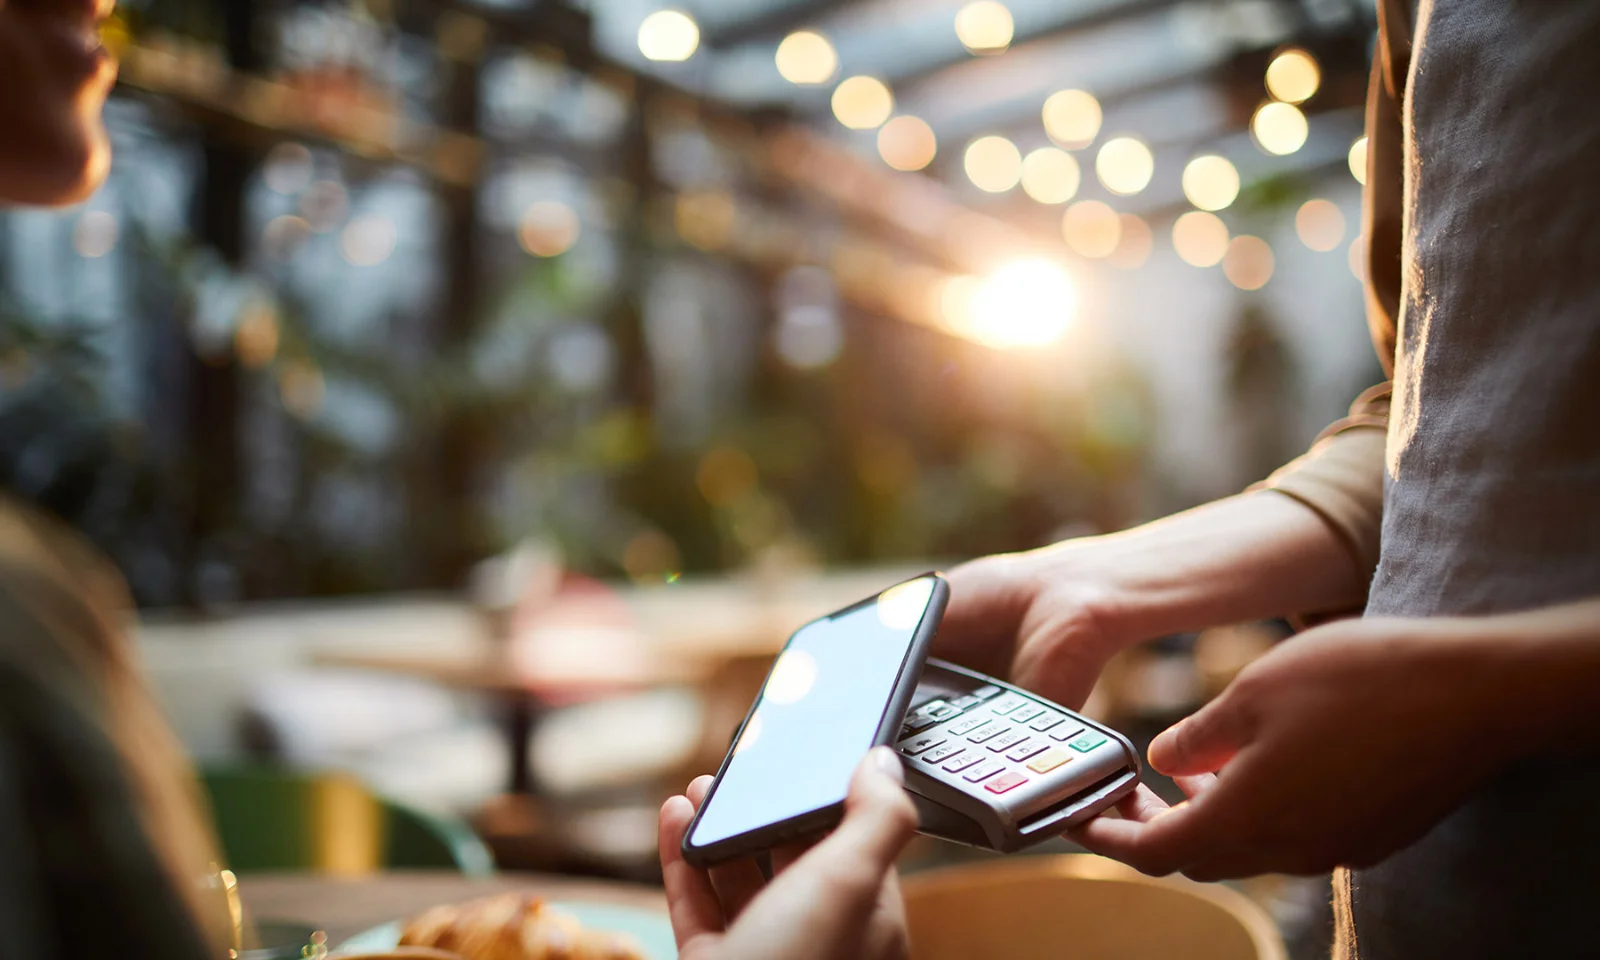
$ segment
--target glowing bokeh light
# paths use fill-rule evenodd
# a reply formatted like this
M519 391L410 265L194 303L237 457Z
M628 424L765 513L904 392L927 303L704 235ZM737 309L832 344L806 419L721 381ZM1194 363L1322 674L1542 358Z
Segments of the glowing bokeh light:
M1091 143L1098 134L1102 121L1102 109L1095 97L1083 90L1069 89L1056 92L1047 99L1042 109L1042 120L1047 133L1056 143L1069 149L1079 149Z
M1186 166L1182 175L1182 188L1185 195L1194 206L1204 211L1217 211L1230 206L1238 196L1240 188L1240 178L1234 165L1225 158L1215 155L1204 155L1192 159Z
M660 62L680 62L689 59L698 48L700 37L698 25L686 12L673 9L663 9L650 14L641 23L637 34L638 49L647 59Z
M1274 258L1271 248L1264 239L1250 235L1239 235L1229 243L1222 262L1223 271L1228 280L1241 290L1258 290L1271 279L1274 267Z
M1016 146L1009 140L1000 136L983 136L969 144L964 155L964 168L971 182L985 192L1002 193L1010 190L1018 184L1022 173L1022 158Z
M880 623L891 630L912 630L920 623L933 590L934 582L930 577L923 577L893 586L879 594L876 608Z
M304 191L300 199L299 212L315 233L328 233L344 221L349 209L347 191L341 183L330 180L321 180L313 183Z
M892 92L881 80L870 76L858 75L847 78L836 87L831 98L832 110L839 122L851 129L873 129L883 124L892 114L894 102Z
M263 227L262 240L262 250L268 257L281 260L288 259L311 234L312 229L308 222L300 216L285 214L274 218Z
M1048 204L1058 204L1067 202L1078 192L1081 179L1080 168L1075 158L1065 151L1054 147L1041 147L1030 152L1022 161L1020 180L1024 191L1037 202Z
M1063 236L1070 249L1079 255L1088 258L1101 258L1110 256L1116 250L1121 238L1121 220L1116 211L1106 204L1095 200L1085 200L1069 206L1063 217Z
M818 676L819 668L815 657L807 651L791 649L784 652L779 656L770 673L763 692L764 704L791 705L803 699L811 690Z
M954 25L957 36L969 51L976 54L989 54L1001 52L1008 48L1013 38L1014 30L1014 20L1008 8L996 0L974 0L961 8L955 18Z
M903 115L890 120L879 130L877 142L880 155L889 166L899 171L914 171L923 169L933 160L937 152L937 142L934 132L926 122L915 116Z
M1211 267L1221 261L1227 252L1229 237L1228 228L1219 217L1209 212L1191 211L1179 217L1173 226L1173 241L1175 250L1185 262L1197 267Z
M280 338L280 331L275 312L267 302L257 301L250 304L241 314L239 322L234 331L234 350L242 366L253 369L263 367L277 355Z
M674 224L679 235L690 244L702 250L711 251L722 249L731 239L738 220L738 207L732 195L720 190L679 194L674 205Z
M1296 232L1303 243L1310 249L1321 252L1332 251L1343 241L1345 230L1345 218L1338 206L1329 200L1317 198L1306 201L1297 212L1295 220Z
M1368 275L1367 266L1368 255L1366 238L1364 234L1358 234L1349 246L1347 253L1347 264L1352 275L1359 281L1365 283Z
M355 266L374 266L386 260L394 251L397 240L397 230L392 220L380 215L365 215L352 220L341 232L339 245L341 254L346 261Z
M1364 135L1352 143L1347 159L1350 171L1357 182L1364 186L1367 182L1368 154L1368 137Z
M732 750L733 755L737 755L752 747L759 741L764 725L762 715L758 709L747 722L741 735Z
M567 204L557 201L539 201L529 205L519 220L518 231L518 240L525 251L534 256L545 258L557 256L569 250L576 242L581 232L580 220L575 210Z
M1301 148L1306 141L1309 131L1308 122L1304 114L1293 104L1269 100L1257 109L1251 120L1251 132L1258 145L1268 153L1281 156L1292 154Z
M310 184L314 171L313 156L308 148L299 143L287 142L276 146L267 154L262 169L263 179L268 188L279 194L294 196Z
M814 31L802 30L789 34L778 46L775 56L776 65L779 72L789 82L799 85L816 85L825 83L833 78L838 66L838 58L834 47L826 37Z
M97 258L105 256L115 247L119 234L119 226L116 216L106 210L90 210L82 214L73 226L72 245L78 255L85 258Z
M1106 142L1097 153L1095 164L1096 174L1103 186L1113 193L1125 196L1136 194L1143 190L1149 183L1153 174L1153 157L1150 150L1143 142L1131 137L1118 137Z
M1312 97L1320 86L1321 74L1317 61L1310 53L1297 48L1283 51L1270 62L1265 74L1265 85L1269 93L1276 99L1284 102L1298 104Z
M1106 262L1116 268L1126 270L1138 269L1148 260L1153 248L1153 237L1151 229L1141 217L1130 213L1124 213L1119 217L1120 231L1118 244L1111 254L1106 258Z
M1022 260L1003 265L972 290L963 334L978 342L999 349L1043 346L1059 340L1066 331L1077 309L1077 292L1071 277L1061 265L1047 260Z

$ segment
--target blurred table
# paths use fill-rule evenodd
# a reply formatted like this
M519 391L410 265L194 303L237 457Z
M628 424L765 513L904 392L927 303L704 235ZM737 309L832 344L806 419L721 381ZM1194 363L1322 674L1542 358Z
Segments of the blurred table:
M607 593L625 613L640 641L632 646L587 645L580 637L563 653L531 663L516 656L517 642L491 642L428 653L325 651L314 657L318 664L399 674L497 698L504 704L504 733L509 762L508 793L522 795L538 792L527 757L527 744L539 713L545 709L671 684L699 683L728 661L742 656L775 654L792 631L810 619L846 605L920 571L884 568L836 572L785 581L759 582L717 577L653 587L618 587Z
M461 901L507 891L519 891L554 900L595 902L665 913L665 899L660 889L619 882L583 880L540 874L507 874L485 879L470 879L455 873L422 871L386 873L360 878L341 878L307 874L258 874L239 877L242 901L252 919L292 920L316 925L327 932L333 945L370 928L409 917L432 905Z

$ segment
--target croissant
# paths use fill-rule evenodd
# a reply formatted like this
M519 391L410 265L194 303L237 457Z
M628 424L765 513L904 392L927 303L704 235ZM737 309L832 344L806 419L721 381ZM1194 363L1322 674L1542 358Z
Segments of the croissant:
M468 960L646 960L636 942L629 936L584 929L576 919L528 894L512 892L469 902L432 907L406 923L398 945L430 947L455 953Z

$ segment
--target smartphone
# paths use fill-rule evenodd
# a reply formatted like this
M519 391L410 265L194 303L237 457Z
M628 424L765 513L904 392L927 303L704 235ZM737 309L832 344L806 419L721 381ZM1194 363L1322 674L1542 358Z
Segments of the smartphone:
M686 862L703 866L822 834L840 822L850 777L868 750L895 738L916 688L916 680L949 597L949 584L935 572L893 586L879 594L803 626L788 638L682 842Z

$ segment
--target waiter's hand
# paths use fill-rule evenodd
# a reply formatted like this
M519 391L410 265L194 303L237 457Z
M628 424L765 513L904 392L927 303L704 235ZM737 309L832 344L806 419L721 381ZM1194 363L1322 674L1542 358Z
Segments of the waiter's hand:
M905 916L893 862L914 833L918 818L904 790L900 759L886 746L870 750L851 781L843 822L833 833L808 849L778 849L772 853L775 878L768 884L753 860L732 861L702 872L682 860L681 845L686 829L712 782L709 776L697 778L684 796L671 797L661 809L659 848L670 914L681 958L689 960L900 960L909 954Z
M1078 562L1093 551L1082 541L1070 541L1056 546L1023 553L988 556L961 565L950 572L951 599L932 646L932 654L1009 681L1076 710L1083 705L1108 660L1129 639L1112 633L1112 590L1089 572L1095 564Z
M1340 866L1368 866L1424 834L1502 764L1514 746L1496 726L1495 674L1467 644L1453 642L1467 629L1459 619L1374 619L1334 622L1285 642L1245 669L1216 700L1155 738L1149 750L1150 766L1176 779L1189 799L1170 808L1145 787L1122 803L1122 819L1101 816L1068 835L1090 849L1156 875L1180 871L1197 880L1216 880L1272 872L1312 874Z

